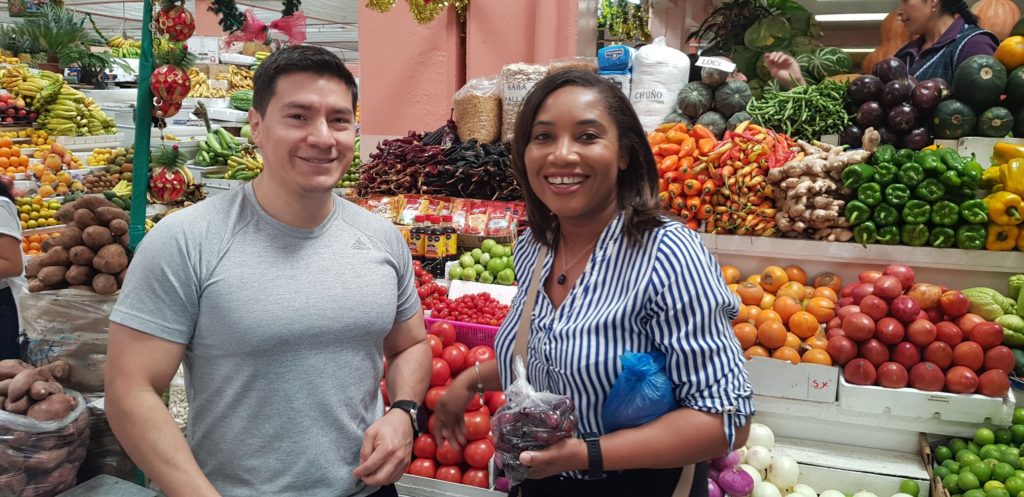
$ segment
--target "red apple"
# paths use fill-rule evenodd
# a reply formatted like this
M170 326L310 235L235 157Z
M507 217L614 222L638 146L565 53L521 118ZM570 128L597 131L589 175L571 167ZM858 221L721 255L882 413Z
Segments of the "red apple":
M929 362L921 362L914 366L910 372L910 385L914 388L924 391L941 391L945 384L945 376L940 368L936 364Z
M1003 370L994 369L985 372L978 379L978 385L977 392L983 395L996 398L1000 398L1005 397L1010 387L1008 376Z
M953 364L959 366L963 366L975 371L980 370L984 363L984 349L978 343L971 341L966 341L957 345L953 350Z
M947 321L943 321L936 324L936 340L944 342L951 346L955 346L963 341L963 333L958 326L951 322Z
M947 371L946 376L946 386L947 390L953 393L957 393L970 394L976 391L979 383L979 379L975 372L968 368L963 366L954 366Z
M878 369L877 374L878 384L883 387L890 388L902 388L907 386L909 378L907 369L901 364L894 362L884 362Z
M1012 350L1008 347L1000 345L990 349L985 352L984 363L985 370L992 370L996 369L1001 370L1008 374L1012 373L1015 365L1015 359Z
M948 368L953 362L954 352L952 347L945 342L935 341L928 345L924 350L923 356L925 361L933 363L943 369Z
M939 302L939 306L943 313L953 318L961 316L967 313L970 305L969 299L961 292L956 290L950 290L941 294Z
M840 366L844 365L856 357L858 352L857 344L849 337L837 335L829 338L826 350L834 362Z
M865 271L859 274L858 277L860 283L874 283L878 278L882 276L882 272L876 271L871 270L869 271Z
M916 346L909 342L904 341L893 346L891 353L891 360L900 364L908 370L910 369L921 361L921 354L919 350ZM950 349L950 355L952 353Z
M886 346L876 339L872 338L860 344L859 349L859 355L872 363L876 367L878 367L889 360L889 351Z
M883 275L874 282L875 288L874 295L889 301L902 294L903 290L901 282L895 276L887 275Z
M855 358L848 362L844 368L844 377L848 383L859 385L874 385L877 375L876 369L867 359L861 358Z
M906 335L909 341L920 347L925 347L935 341L937 334L936 326L931 321L924 319L919 319L912 322L907 326Z
M859 305L851 305L853 304L844 306L838 308L836 312L836 318L844 319L851 314L861 312Z
M835 328L830 328L826 333L826 339L830 340L835 337L840 336L846 336L844 330L840 327Z
M989 321L985 321L974 326L968 335L969 340L976 342L984 349L987 350L1002 343L1004 335L1004 330L999 324Z
M876 321L880 320L888 315L888 303L877 295L870 295L862 299L859 305L860 311L868 315Z
M891 317L884 317L877 322L875 329L875 338L887 345L894 345L899 343L904 339L905 333L905 327L897 320Z

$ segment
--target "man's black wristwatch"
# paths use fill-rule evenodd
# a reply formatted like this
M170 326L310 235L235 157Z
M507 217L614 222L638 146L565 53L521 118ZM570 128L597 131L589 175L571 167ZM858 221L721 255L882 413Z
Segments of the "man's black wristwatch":
M588 465L587 480L595 480L604 478L605 476L603 465L603 461L600 444L600 436L596 433L584 433L583 438L587 446L588 458Z
M391 403L391 408L403 410L410 416L414 437L425 431L427 414L426 410L420 408L420 405L413 401L409 400L401 400Z

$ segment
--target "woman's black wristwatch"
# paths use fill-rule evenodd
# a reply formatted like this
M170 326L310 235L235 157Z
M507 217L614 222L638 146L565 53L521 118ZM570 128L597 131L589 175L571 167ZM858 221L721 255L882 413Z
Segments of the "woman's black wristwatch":
M584 433L583 438L587 446L588 458L588 465L587 480L594 480L601 479L605 477L603 465L603 461L600 444L600 436L596 433Z

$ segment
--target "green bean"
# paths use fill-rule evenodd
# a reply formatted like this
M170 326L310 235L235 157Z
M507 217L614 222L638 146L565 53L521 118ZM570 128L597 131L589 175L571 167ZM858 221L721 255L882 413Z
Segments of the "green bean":
M754 99L748 104L747 111L763 125L785 133L796 139L814 140L824 134L839 133L850 123L844 107L845 97L845 85L835 82L827 81L820 84L799 86L787 91L769 91L764 93L760 99Z

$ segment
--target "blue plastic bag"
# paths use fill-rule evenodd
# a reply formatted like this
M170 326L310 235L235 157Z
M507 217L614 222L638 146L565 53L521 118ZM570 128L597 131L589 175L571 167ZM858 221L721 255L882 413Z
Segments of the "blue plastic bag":
M665 372L666 359L663 353L656 352L640 353L625 352L620 358L623 369L612 388L601 412L606 432L638 426L653 420L678 407L674 397L672 383Z

